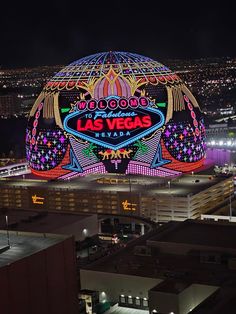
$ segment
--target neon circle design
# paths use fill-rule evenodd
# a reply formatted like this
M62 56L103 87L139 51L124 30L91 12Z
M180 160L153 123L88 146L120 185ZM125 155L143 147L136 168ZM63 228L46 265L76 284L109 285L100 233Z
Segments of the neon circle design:
M109 173L138 174L169 177L178 175L184 172L195 171L202 166L205 158L205 130L202 112L195 98L178 75L162 64L150 58L133 53L125 52L103 52L82 58L69 64L50 79L35 102L29 116L26 137L26 153L28 162L34 174L48 178L54 178L66 179L94 173Z

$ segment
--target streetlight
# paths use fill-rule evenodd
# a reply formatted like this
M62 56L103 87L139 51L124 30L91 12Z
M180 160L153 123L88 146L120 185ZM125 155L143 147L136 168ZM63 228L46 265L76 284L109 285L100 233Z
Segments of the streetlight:
M6 224L7 230L7 239L8 245L10 248L10 239L9 234L8 221L8 215L5 215Z
M88 229L84 228L82 231L83 236L86 237L88 234Z
M168 181L168 182L169 194L170 192L170 187L171 181Z

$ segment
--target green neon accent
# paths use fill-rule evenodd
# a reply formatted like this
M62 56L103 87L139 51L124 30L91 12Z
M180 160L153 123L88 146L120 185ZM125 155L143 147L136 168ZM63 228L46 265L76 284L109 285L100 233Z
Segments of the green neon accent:
M159 107L166 107L166 103L164 102L160 103L155 104Z
M138 152L142 155L143 155L147 154L149 150L149 146L142 142L143 141L137 140L137 142L135 142L133 146L139 147L138 148L138 149L134 157L135 158Z
M69 112L71 108L61 108L61 112L64 113Z
M92 143L90 143L88 147L83 149L82 152L82 154L86 157L91 158L89 157L94 156L96 157L95 153L93 151L96 147L96 145Z

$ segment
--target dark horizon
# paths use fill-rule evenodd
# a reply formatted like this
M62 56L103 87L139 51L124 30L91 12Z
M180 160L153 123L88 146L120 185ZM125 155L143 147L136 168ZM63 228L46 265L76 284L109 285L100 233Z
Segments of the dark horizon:
M43 64L29 64L20 66L9 66L7 67L0 64L0 70L17 70L38 68L45 67L59 67L61 66L62 68L75 61L86 56L91 55L89 54L85 55L83 55L76 59L72 60L67 63L62 64L57 63ZM236 56L213 56L209 57L205 56L207 57L189 58L162 58L162 61L159 57L159 59L152 57L154 60L159 62L167 66L169 65L164 62L170 60L173 61L192 61L192 62L196 61L196 62L201 60L204 61L221 60L231 59L235 59L236 57ZM147 54L144 56L149 57ZM172 69L171 66L170 69Z
M221 4L216 3L212 5L208 3L198 4L195 8L183 3L158 3L158 9L155 4L149 3L143 6L133 3L118 2L116 8L111 7L110 2L94 3L89 7L84 3L80 3L78 7L71 0L66 3L54 5L50 2L46 4L42 2L39 7L23 7L21 3L14 4L14 11L7 2L2 5L3 13L0 21L1 33L0 67L5 69L51 65L65 65L84 56L103 51L126 51L133 52L147 56L161 62L166 59L192 59L207 58L236 57L236 45L234 44L235 30L233 2Z

